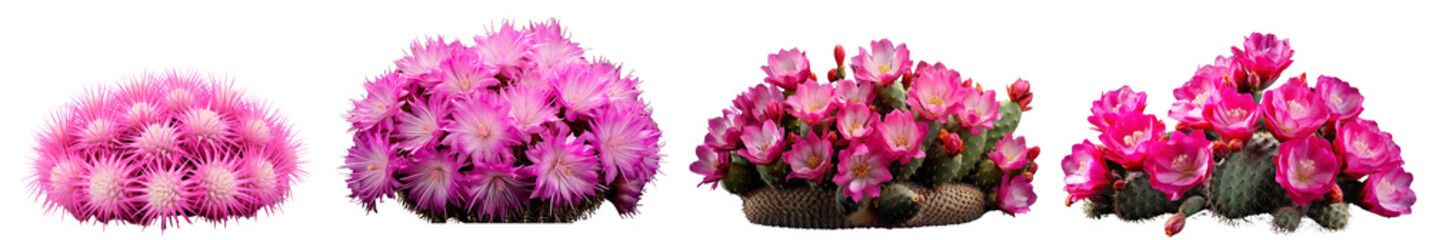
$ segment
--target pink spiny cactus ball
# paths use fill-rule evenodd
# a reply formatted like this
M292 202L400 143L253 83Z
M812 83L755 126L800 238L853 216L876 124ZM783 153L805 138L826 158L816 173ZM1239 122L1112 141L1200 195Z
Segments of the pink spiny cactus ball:
M48 125L39 135L31 189L41 197L48 211L61 210L82 222L128 223L146 226L156 225L163 229L197 218L208 219L216 224L238 218L254 217L259 211L271 212L290 195L290 184L298 179L302 172L298 166L297 151L300 146L294 140L285 121L274 112L235 89L228 82L216 81L211 76L192 73L169 72L142 76L122 82L117 88L95 88L54 114Z
M548 221L525 217L598 206L603 199L609 199L623 216L634 215L646 183L652 181L658 170L661 132L651 117L652 111L636 89L639 79L623 74L619 65L603 59L586 59L582 48L566 36L558 22L537 22L523 28L504 23L468 44L439 38L414 42L408 55L396 61L397 69L366 83L367 97L353 101L354 107L346 118L352 125L356 145L351 148L344 168L351 171L347 182L353 199L375 213L377 200L396 197L427 219L440 222L452 217L464 222ZM572 218L549 221L566 221L583 218L584 213L578 213Z

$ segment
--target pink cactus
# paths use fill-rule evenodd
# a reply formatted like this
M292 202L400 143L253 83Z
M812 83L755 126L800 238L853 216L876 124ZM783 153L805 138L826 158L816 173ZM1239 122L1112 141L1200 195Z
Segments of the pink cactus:
M1072 146L1072 152L1062 160L1062 168L1066 177L1064 179L1065 185L1064 190L1069 193L1068 203L1088 198L1108 189L1112 186L1111 176L1105 162L1101 148L1087 140L1083 142Z
M1168 199L1173 201L1181 199L1185 192L1203 183L1210 177L1213 166L1212 148L1203 131L1198 130L1190 135L1175 131L1167 142L1158 142L1151 148L1150 157L1143 167L1150 176L1150 185L1166 194Z
M1318 138L1302 138L1282 143L1279 148L1278 153L1275 157L1276 171L1276 180L1287 192L1292 201L1298 205L1305 205L1314 200L1319 199L1336 187L1334 179L1340 170L1339 162L1331 150L1331 146L1328 141Z
M1413 175L1404 171L1402 167L1393 167L1368 176L1363 194L1363 201L1369 211L1387 217L1395 217L1411 213L1411 206L1418 200L1410 185L1413 180Z
M1261 104L1264 111L1266 125L1278 140L1285 141L1310 136L1330 119L1330 110L1319 95L1314 94L1305 82L1292 78L1289 82L1274 90L1268 91L1264 96Z
M895 47L892 42L887 39L871 42L871 51L860 46L858 55L854 56L851 64L854 74L854 78L860 82L869 83L879 86L886 86L894 82L906 73L910 73L913 64L909 56L909 52L904 44L899 44Z
M786 89L793 89L810 78L812 73L806 53L795 48L791 50L781 50L777 53L768 55L768 65L760 67L768 75L765 79L765 82Z
M1145 109L1147 96L1145 92L1137 92L1133 90L1128 86L1124 86L1114 91L1106 92L1096 101L1094 101L1091 109L1092 115L1088 117L1088 121L1093 125L1093 130L1104 131L1119 123L1120 117L1129 113L1140 113Z

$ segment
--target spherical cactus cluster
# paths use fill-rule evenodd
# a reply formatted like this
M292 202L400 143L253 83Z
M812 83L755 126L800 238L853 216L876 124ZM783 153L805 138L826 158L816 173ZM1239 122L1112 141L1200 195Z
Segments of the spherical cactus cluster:
M146 226L156 225L163 229L198 217L217 223L241 217L253 217L261 210L270 212L290 195L290 184L299 177L297 145L284 120L227 83L201 74L170 72L142 76L122 83L116 88L95 88L54 114L47 128L39 134L31 186L44 200L47 210L63 210L81 222L93 221L105 224L122 222Z
M699 160L690 165L691 171L705 176L702 182L745 197L747 214L754 223L794 227L890 227L947 224L973 220L990 209L999 209L1009 214L1024 214L1036 199L1030 185L1039 148L1027 145L1025 138L1012 135L1024 110L1029 110L1032 97L1029 83L1020 79L1007 88L1009 100L997 101L996 90L986 90L941 63L920 62L915 66L905 45L882 39L859 51L850 64L853 79L848 79L843 46L833 49L837 66L828 72L827 82L820 82L811 70L805 52L795 49L769 54L765 82L739 95L722 115L709 120L709 133L695 151ZM815 203L797 203L808 209L767 205L795 199L823 199ZM836 211L840 214L816 214Z
M1266 91L1292 61L1288 41L1271 34L1253 33L1241 47L1233 47L1232 57L1218 57L1214 64L1201 66L1192 78L1173 92L1176 100L1167 115L1179 123L1170 129L1155 116L1143 113L1148 95L1125 87L1105 93L1093 103L1088 120L1100 134L1100 144L1087 140L1072 147L1072 152L1063 159L1068 204L1085 199L1090 218L1113 214L1125 220L1145 220L1164 214L1174 214L1165 224L1166 233L1173 236L1184 228L1185 218L1206 209L1226 219L1242 219L1250 215L1271 214L1276 230L1287 232L1296 230L1302 217L1308 217L1327 230L1341 230L1347 222L1347 202L1388 218L1408 214L1417 197L1409 187L1413 176L1404 170L1399 145L1373 121L1359 117L1364 99L1358 89L1335 77L1319 76L1312 87L1305 74L1293 77L1275 89Z
M397 69L366 83L367 97L355 101L347 119L352 124L355 145L349 151L344 169L351 170L347 182L353 199L375 213L377 200L395 197L429 221L442 222L451 219L463 222L567 222L583 218L608 198L623 216L634 215L645 186L654 178L658 169L661 131L651 117L651 110L636 87L640 80L621 73L621 66L602 59L586 59L581 46L567 38L557 22L533 23L521 30L507 22L469 44L437 38L412 43L410 54L396 61Z

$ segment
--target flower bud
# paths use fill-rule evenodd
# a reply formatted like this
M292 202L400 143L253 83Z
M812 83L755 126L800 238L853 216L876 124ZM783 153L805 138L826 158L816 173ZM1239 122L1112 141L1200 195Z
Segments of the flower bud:
M1186 220L1185 214L1181 213L1177 213L1167 220L1165 224L1165 232L1168 237L1173 236L1183 230Z
M843 46L841 45L836 45L835 49L834 50L834 55L836 62L836 63L839 67L843 66L846 55L846 53Z
M1021 107L1023 111L1031 110L1030 103L1033 97L1033 94L1030 90L1030 83L1022 79L1018 79L1011 85L1007 86L1007 92L1010 100L1017 103Z

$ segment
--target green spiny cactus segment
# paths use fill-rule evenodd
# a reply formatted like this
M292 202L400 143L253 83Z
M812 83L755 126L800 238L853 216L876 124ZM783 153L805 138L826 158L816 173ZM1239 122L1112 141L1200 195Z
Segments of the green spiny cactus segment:
M1113 194L1114 204L1114 212L1121 219L1130 221L1145 220L1164 214L1171 213L1178 211L1179 203L1170 201L1163 192L1151 187L1149 181L1149 177L1143 174L1133 174L1133 175L1125 181L1125 185L1123 189L1117 191Z
M917 215L922 207L922 201L926 198L915 192L904 184L896 183L883 185L881 195L876 199L875 212L881 221L886 224L896 225L905 223Z
M890 172L894 175L893 181L910 181L918 171L922 165L926 162L925 158L913 158L906 164L900 163L895 161L890 167Z
M1107 215L1115 214L1113 206L1112 205L1104 204L1099 204L1092 201L1085 201L1083 208L1085 214L1090 218L1095 219L1099 219Z
M875 86L875 90L881 92L877 96L873 104L880 112L885 114L895 109L900 109L907 110L908 108L906 104L907 92L901 84L890 84L890 85L882 87Z
M1180 200L1182 201L1178 209L1178 213L1184 214L1186 216L1192 216L1200 212L1204 209L1207 204L1207 200L1201 196L1190 196Z
M984 201L985 192L970 184L942 184L934 188L928 188L909 182L896 182L886 185L902 187L886 187L879 198L872 198L856 203L841 196L838 190L808 187L785 189L762 188L743 197L746 217L753 223L764 225L797 228L908 227L942 225L962 223L979 219L988 209ZM910 193L906 196L921 196L907 198L922 206L912 216L901 223L893 223L883 219L886 209L902 203L890 203L885 198L890 199Z
M984 132L983 134L988 135L987 148L984 152L989 151L996 142L1008 134L1014 132L1020 122L1022 111L1021 106L1012 101L1004 101L1001 105L999 111L1002 117L994 122L994 127Z
M1335 202L1331 203L1321 202L1311 203L1305 215L1309 217L1322 227L1329 230L1343 230L1347 224L1348 217L1348 208L1346 204L1342 202Z
M1275 230L1279 232L1288 233L1296 231L1298 228L1301 220L1305 214L1303 210L1299 207L1291 206L1284 206L1272 212L1273 217L1272 224Z
M735 154L730 155L731 160L729 166L728 172L721 182L725 189L733 193L740 195L746 195L766 186L759 173L755 166L747 160Z
M993 189L999 186L1003 173L992 160L983 160L978 163L976 173L974 177L974 183L975 185L984 189Z
M759 174L761 179L768 185L777 189L782 189L791 187L806 186L807 184L800 179L788 179L787 176L793 171L787 163L781 162L775 162L768 165L762 165L756 166L756 169Z
M965 164L963 160L964 155L948 156L940 150L934 150L935 154L928 157L924 162L918 173L915 177L918 182L928 185L935 186L945 183L952 183L965 177L967 172L965 169L971 169L971 165Z
M1275 180L1275 166L1272 158L1278 146L1278 142L1267 132L1258 132L1252 139L1241 151L1234 153L1216 165L1211 177L1206 185L1212 211L1219 215L1227 218L1236 219L1252 215L1271 212L1274 208L1289 204L1288 196Z

